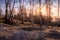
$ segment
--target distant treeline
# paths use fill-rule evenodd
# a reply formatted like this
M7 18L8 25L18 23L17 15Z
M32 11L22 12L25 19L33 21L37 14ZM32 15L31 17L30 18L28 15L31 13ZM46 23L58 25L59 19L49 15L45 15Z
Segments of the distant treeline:
M42 0L28 0L27 2L29 2L29 15L27 11L28 11L26 7L27 7L27 3L26 3L25 4L26 0L12 0L14 1L10 0L0 0L0 16L3 16L5 21L4 20L5 23L8 22L12 21L12 19L16 19L22 21L22 25L24 22L24 21L29 22L32 24L33 23L41 25L59 25L60 23L59 12L59 8L60 0L57 0L58 4L58 8L57 6L58 10L58 14L57 12L58 15L55 19L56 19L56 21L54 20L54 23L52 20L55 18L52 17L51 16L51 5L53 4L52 0L43 0L44 1L44 5L46 5L46 10L45 10L47 14L44 16L43 15L41 11L43 9L41 8L42 2L41 4ZM40 10L39 14L35 12L36 13L36 15L32 14L34 13L34 11L33 11L36 4L38 4L39 4L39 12ZM4 9L5 7L5 11L2 10L2 2L5 6ZM16 7L16 3L19 3L19 8L17 5L18 10L16 10L15 5ZM6 15L1 15L2 13L3 11L5 14ZM17 14L16 13L15 11L17 11ZM37 10L36 8L35 10ZM15 16L15 14L16 14L16 15ZM46 15L47 15L47 16L46 17ZM53 15L52 14L52 16L53 16ZM37 5L37 6L38 6L38 5Z

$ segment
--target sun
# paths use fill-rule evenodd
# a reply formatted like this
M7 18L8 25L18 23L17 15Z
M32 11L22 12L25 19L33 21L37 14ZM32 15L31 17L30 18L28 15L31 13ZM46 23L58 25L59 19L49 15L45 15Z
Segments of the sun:
M37 10L37 11L38 16L41 12L43 16L46 15L46 8L44 6L42 9L41 7L41 11L38 7Z
M41 12L41 11L38 7L37 9L36 12L37 10L37 14L38 16Z

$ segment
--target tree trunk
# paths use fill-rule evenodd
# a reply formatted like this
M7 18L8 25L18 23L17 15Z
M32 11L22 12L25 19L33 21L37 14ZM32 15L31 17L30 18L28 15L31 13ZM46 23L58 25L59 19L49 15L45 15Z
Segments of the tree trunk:
M40 13L39 17L40 23L40 27L42 27L42 18L41 7L41 0L39 0L39 5Z
M0 4L0 17L1 15L1 11L2 13L1 9L1 2ZM0 2L3 1L1 0L0 0Z
M12 10L11 10L10 11L10 15L9 20L12 21L12 14L14 9L15 1L16 0L14 0L12 8ZM11 8L11 6L10 4L10 10Z
M45 0L46 4L46 9L47 17L49 20L47 21L47 25L50 25L50 15L51 10L50 5L50 0Z
M5 1L6 8L5 13L6 13L5 16L5 22L9 21L8 20L7 18L8 12L8 8L7 8L8 6L8 2L9 0L8 1L6 0Z

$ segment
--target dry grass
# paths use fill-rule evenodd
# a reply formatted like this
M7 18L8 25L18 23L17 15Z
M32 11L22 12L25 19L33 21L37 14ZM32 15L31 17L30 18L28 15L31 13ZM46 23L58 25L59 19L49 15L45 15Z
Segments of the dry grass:
M15 26L14 25L8 25L8 24L0 23L0 25L1 27L0 27L0 37L3 37L4 36L6 38L12 40L14 39L15 40L19 39L20 40L21 39L21 40L39 40L44 38L44 40L47 39L47 40L54 40L54 38L47 37L47 38L45 36L47 36L48 33L50 33L50 31L55 29L50 28L50 27L43 26L43 29L45 29L45 30L42 30L38 27L38 25L34 24L34 26L31 26L31 25L21 24L17 26L15 25ZM60 31L60 29L56 29L56 31L58 31L60 33L59 31ZM33 31L28 31L29 29ZM25 39L21 39L21 37ZM26 29L25 31L24 29ZM1 30L1 29L3 29ZM37 30L37 29L39 29ZM44 36L44 35L46 35ZM35 26L36 26L36 27ZM18 38L17 37L18 37ZM58 39L57 40L58 40Z

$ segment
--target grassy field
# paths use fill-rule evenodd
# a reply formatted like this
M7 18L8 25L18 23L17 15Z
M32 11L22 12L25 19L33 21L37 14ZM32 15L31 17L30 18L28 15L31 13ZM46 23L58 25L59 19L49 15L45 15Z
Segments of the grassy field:
M3 40L60 40L60 29L56 29L55 27L53 28L50 27L52 26L45 26L39 27L38 25L34 24L34 26L30 25L23 24L17 25L12 25L1 23L0 24L0 39Z

